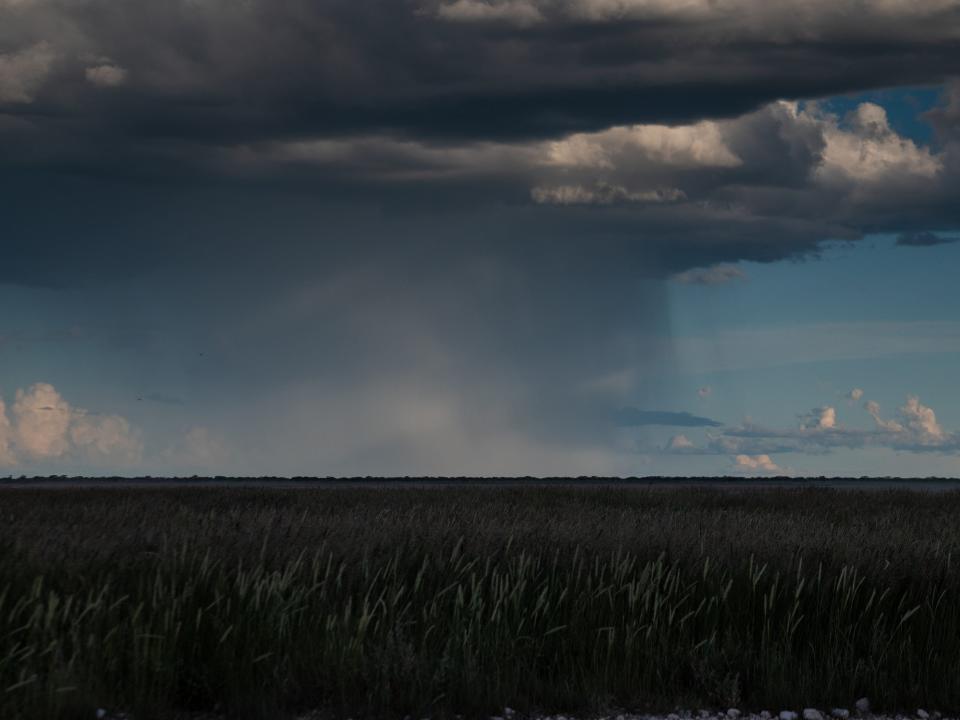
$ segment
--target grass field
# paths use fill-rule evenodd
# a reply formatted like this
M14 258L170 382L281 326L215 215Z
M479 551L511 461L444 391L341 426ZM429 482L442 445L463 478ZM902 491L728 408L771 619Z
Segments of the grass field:
M228 717L279 718L316 708L343 717L485 716L507 704L517 709L580 712L608 708L659 709L736 706L758 709L846 706L866 694L877 708L960 710L960 493L794 490L464 487L416 488L395 487L287 490L214 488L5 490L0 493L0 718L91 718L96 707L123 709L139 720L215 710Z

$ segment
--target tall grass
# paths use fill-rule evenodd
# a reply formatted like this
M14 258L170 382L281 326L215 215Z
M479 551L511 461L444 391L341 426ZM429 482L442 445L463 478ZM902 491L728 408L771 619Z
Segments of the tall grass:
M121 708L139 718L168 717L180 712L218 710L229 717L270 718L316 707L344 716L481 715L508 704L522 711L724 705L776 708L844 704L866 693L877 707L960 709L960 583L956 566L960 494L858 493L823 491L469 489L268 491L211 489L66 491L4 491L0 504L0 718L88 718L96 707Z

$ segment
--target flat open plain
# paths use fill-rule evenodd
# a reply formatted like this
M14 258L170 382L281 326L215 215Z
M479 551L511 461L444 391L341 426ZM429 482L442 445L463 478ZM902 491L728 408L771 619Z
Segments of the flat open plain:
M337 717L488 717L511 707L519 716L564 713L582 717L691 709L770 711L847 707L866 695L877 712L955 714L960 707L960 578L958 571L960 492L938 485L939 491L812 487L685 484L681 486L425 482L276 486L199 486L187 484L4 487L0 495L0 718L91 718L98 708L136 718L167 718L207 712L228 718Z

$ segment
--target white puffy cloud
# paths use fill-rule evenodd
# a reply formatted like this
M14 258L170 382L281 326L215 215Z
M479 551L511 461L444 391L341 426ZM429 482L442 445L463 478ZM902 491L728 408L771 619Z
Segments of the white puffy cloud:
M864 394L863 390L859 388L852 388L845 396L849 401L854 402L859 402L862 398Z
M782 469L776 464L768 454L760 454L752 456L745 454L740 454L735 456L734 461L738 470L750 472L777 473L783 473Z
M754 455L775 452L828 453L840 448L882 447L900 451L916 453L937 452L949 454L960 454L960 433L946 431L940 426L933 409L922 404L917 397L909 395L904 405L897 409L896 419L883 418L878 402L866 401L863 407L874 420L875 428L867 430L844 427L838 423L835 409L829 406L817 409L803 416L799 429L772 429L749 423L734 427L725 427L710 435L710 442L705 452Z
M746 278L746 273L736 265L723 263L704 268L695 268L673 275L672 279L676 282L683 284L698 285L716 285L725 284Z
M823 407L814 409L802 417L801 424L801 428L805 430L828 430L836 427L836 409L830 406Z
M933 182L944 167L943 158L933 151L897 134L890 126L885 109L873 103L862 103L844 119L823 111L813 102L803 107L796 102L780 101L740 118L676 126L644 125L616 127L594 133L578 133L561 140L540 145L544 165L578 173L584 179L592 174L606 182L626 184L637 176L660 185L673 185L682 170L714 168L733 175L716 174L714 181L718 188L737 177L737 169L747 176L776 162L787 167L801 160L810 164L798 166L811 187L862 193L861 201L883 187L921 181ZM777 133L769 147L760 145L760 132ZM779 160L769 152L784 154Z
M864 408L874 419L877 429L891 433L903 433L904 429L902 425L893 419L884 419L881 415L881 409L879 404L875 401L868 401L864 403Z
M960 445L960 437L946 433L939 424L933 409L922 404L917 396L910 395L897 412L897 419L886 419L882 417L879 402L867 401L863 406L874 420L878 430L891 434L895 443L916 445L930 447Z
M695 448L694 443L689 438L682 434L672 436L667 444L667 450L671 452L682 452L691 450Z
M849 116L846 128L841 128L832 117L820 118L826 143L817 175L820 181L830 185L848 182L875 183L892 180L899 181L932 180L943 168L942 160L925 147L919 147L913 140L899 136L889 125L886 112L881 106L871 103L863 103Z
M33 102L35 95L49 74L57 55L51 45L45 42L40 42L15 52L0 53L0 103L12 103L25 104Z
M611 168L625 161L633 163L640 159L653 163L683 168L708 167L737 167L743 163L726 144L721 124L709 120L688 125L670 126L653 124L616 127L593 133L577 133L562 140L546 143L545 164L558 166L602 169Z
M117 464L126 464L139 462L143 449L139 434L125 418L115 415L98 415L81 408L72 407L50 383L37 383L27 389L17 389L8 419L3 402L0 398L0 466L31 462L63 461L69 459Z
M623 203L632 188L673 188L668 198L690 212L711 217L714 228L740 223L749 235L755 232L750 225L772 215L777 216L785 229L816 221L824 235L857 237L863 224L896 207L901 214L951 192L946 179L947 155L902 136L890 126L885 109L873 103L862 103L846 117L835 116L814 103L778 101L738 118L676 126L636 125L571 135L565 139L526 146L529 154L516 156L524 162L540 157L521 171L533 180L535 202L557 205ZM734 266L721 264L713 270L695 270L677 277L683 282L722 282L740 277ZM610 188L605 194L593 188ZM687 239L678 235L678 246Z
M116 87L122 85L126 82L128 71L120 66L110 63L106 63L86 68L85 72L85 76L88 82L99 87Z
M945 438L945 433L937 421L933 409L922 404L917 396L908 396L906 404L899 408L899 416L906 430L916 435L921 442L939 443Z
M40 459L58 458L64 455L70 447L68 431L71 423L71 407L60 395L53 386L47 383L38 383L26 390L20 389L16 391L16 397L12 409L15 430L14 435L17 450L33 458Z

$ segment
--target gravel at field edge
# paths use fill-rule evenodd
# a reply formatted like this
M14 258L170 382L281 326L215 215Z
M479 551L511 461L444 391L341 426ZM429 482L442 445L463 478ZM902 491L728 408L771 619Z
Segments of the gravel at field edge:
M725 711L713 711L701 710L697 711L681 710L664 714L628 713L617 713L580 716L564 714L539 714L527 715L514 711L508 707L501 714L489 716L488 720L847 720L851 718L855 720L960 720L960 715L940 713L919 708L912 713L882 714L837 708L820 710L810 707L796 710L764 711L753 713L743 712L736 708L731 708ZM321 716L314 714L300 716L297 720L316 720ZM432 720L428 717L416 719L408 716L401 720ZM461 716L455 716L456 720L462 720Z
M960 720L960 716L943 714L937 711L930 711L920 708L911 713L885 714L874 714L866 710L849 710L845 708L833 708L826 711L808 707L799 710L762 711L755 713L750 713L734 708L723 711L698 710L700 711L678 710L667 714L621 713L580 717L565 714L524 716L506 707L501 715L490 716L489 720L847 720L852 717L856 720ZM869 701L864 698L857 701L857 706L869 708Z
M942 713L919 708L911 713L885 714L874 714L868 711L850 710L839 708L823 710L808 707L798 710L764 711L755 713L743 712L735 707L725 711L691 710L677 710L671 713L659 714L635 713L613 713L581 716L564 714L524 714L507 707L498 715L491 715L487 720L851 720L960 720L960 715ZM95 714L96 720L134 720L131 716L121 713L113 713L100 709ZM312 712L300 716L295 720L332 720L328 713ZM225 715L189 715L189 720L229 720ZM397 720L432 720L429 716L419 719L407 716ZM462 716L456 715L454 720L464 720ZM865 698L857 702L863 707Z

